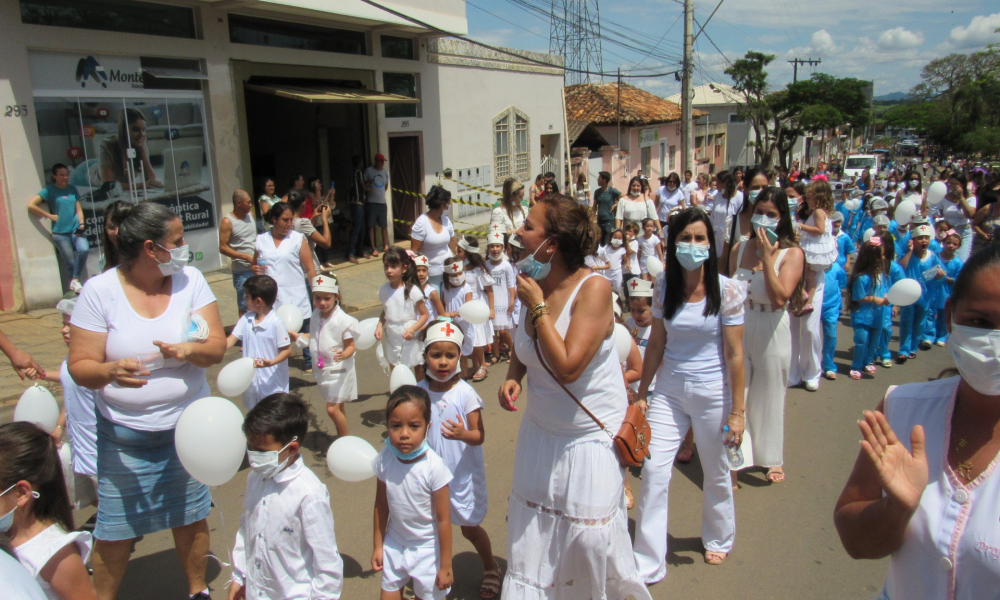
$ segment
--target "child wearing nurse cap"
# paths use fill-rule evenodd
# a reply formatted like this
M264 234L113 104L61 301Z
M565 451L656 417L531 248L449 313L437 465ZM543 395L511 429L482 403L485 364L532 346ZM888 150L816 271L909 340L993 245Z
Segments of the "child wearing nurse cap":
M426 438L428 445L442 459L453 475L449 488L452 523L460 526L464 537L472 543L482 559L484 576L480 591L482 597L498 597L501 583L499 566L493 556L490 538L481 525L487 513L487 487L482 446L485 436L482 414L483 402L471 385L461 379L459 364L465 337L461 329L449 319L440 319L429 326L425 332L424 347L424 365L426 377L417 384L427 391L431 402L431 419Z
M516 283L514 271L511 263L504 254L504 234L499 232L490 232L487 237L488 258L486 265L494 282L494 317L492 321L494 332L491 365L501 361L509 362L509 353L512 346L510 331L513 327L513 312L516 295Z
M312 292L315 309L310 320L309 345L312 354L315 358L314 374L320 394L327 402L326 410L337 430L338 437L349 435L344 403L355 401L359 398L354 356L356 351L355 340L360 336L359 321L345 313L341 306L341 297L336 277L321 275L312 279Z
M900 308L900 345L897 360L902 363L909 359L916 358L918 349L930 349L931 345L927 340L921 341L924 331L924 327L931 301L931 290L927 282L944 277L943 264L938 256L929 250L930 242L934 235L934 228L926 223L912 225L906 252L898 261L903 268L907 277L916 280L921 286L921 295L915 304Z

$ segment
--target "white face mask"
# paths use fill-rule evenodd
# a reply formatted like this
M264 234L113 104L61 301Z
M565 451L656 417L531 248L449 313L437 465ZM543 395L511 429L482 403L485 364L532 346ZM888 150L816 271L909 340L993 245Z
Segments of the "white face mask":
M292 442L297 441L297 436L279 451L259 451L247 450L248 460L253 471L259 475L264 479L269 479L285 468L289 460L290 456L283 461L279 461L279 456Z
M453 287L458 287L464 285L465 281L465 275L460 275L458 276L450 276L449 281Z
M623 241L621 239L615 238L611 240L611 245L617 248L617 247L621 247L623 245Z
M169 276L181 272L188 263L190 258L190 250L188 245L181 246L173 249L168 249L158 244L156 245L170 253L170 259L164 263L157 263L162 275Z
M677 186L673 184L668 184L666 187L667 191L671 192L671 193L677 190Z
M983 329L953 324L947 343L947 347L962 378L979 393L990 396L1000 396L1000 330Z

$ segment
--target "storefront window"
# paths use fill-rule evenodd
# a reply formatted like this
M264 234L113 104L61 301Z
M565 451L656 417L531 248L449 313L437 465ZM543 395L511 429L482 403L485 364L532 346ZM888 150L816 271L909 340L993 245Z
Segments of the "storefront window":
M125 0L20 0L21 21L26 24L53 26L196 39L194 13L191 8Z
M417 82L415 74L403 73L395 73L383 72L383 85L385 93L389 93L412 98L418 98L417 91ZM417 117L417 104L385 104L385 114L387 118Z
M414 48L414 40L409 38L405 38L383 35L380 37L381 43L381 53L384 58L408 59L412 60L416 58Z
M367 36L364 32L313 26L295 23L255 18L231 14L228 16L231 42L236 43L297 49L361 55L367 54Z

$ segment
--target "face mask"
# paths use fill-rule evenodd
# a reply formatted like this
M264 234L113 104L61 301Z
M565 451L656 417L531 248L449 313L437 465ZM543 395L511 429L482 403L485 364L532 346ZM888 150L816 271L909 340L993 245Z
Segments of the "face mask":
M13 525L14 519L14 512L18 506L15 506L12 510L0 517L0 533L6 534ZM14 488L17 484L14 484L1 493L0 492L0 497Z
M427 376L434 380L442 383L446 383L452 380L459 371L460 369L460 364L456 362L456 366L450 371L449 371L448 375L442 378L437 375L436 371L425 365L425 372Z
M792 197L788 197L788 204L790 211L790 212L794 212L797 207L799 203L799 198Z
M449 207L450 206L446 205L445 206L442 210L442 216L448 216L449 214Z
M537 281L544 279L549 274L551 267L551 263L542 263L535 259L535 254L545 246L550 240L546 239L533 254L518 262L517 266L521 273Z
M290 442L279 451L259 451L247 450L248 459L252 470L264 479L269 479L282 470L287 464L290 456L279 463L279 455L292 443ZM293 438L292 442L297 441L297 436Z
M172 249L168 249L157 244L161 249L166 250L170 253L170 259L164 263L157 263L162 275L169 276L181 272L188 263L190 256L189 246L187 245Z
M681 266L687 270L692 271L698 268L709 258L710 252L710 246L691 243L676 243L676 257Z
M1000 396L1000 330L990 330L953 324L951 333L947 342L947 347L961 376L973 389L982 394L992 396Z
M394 455L399 459L405 461L413 460L425 454L429 448L426 438L419 447L409 453L403 453L390 443L388 438L384 440L384 442Z
M464 274L459 276L450 276L449 281L452 286L459 287L465 284L465 278Z
M672 184L670 184L666 186L667 191L671 192L671 193L677 190L677 186Z
M630 191L629 194L629 196L634 198L639 196L640 192L634 192Z
M623 241L620 239L611 239L611 245L617 248L617 247L621 247L623 245Z
M836 226L832 228L832 235L835 237L839 235L841 231L841 227L840 226Z
M495 261L499 261L501 257L502 253L502 251L491 251L489 254L491 259Z
M761 191L762 190L750 190L748 193L748 199L750 203L754 203L756 199L759 195Z
M777 241L778 237L775 231L779 221L766 215L756 214L752 216L751 222L754 229L764 228L768 240L773 244Z

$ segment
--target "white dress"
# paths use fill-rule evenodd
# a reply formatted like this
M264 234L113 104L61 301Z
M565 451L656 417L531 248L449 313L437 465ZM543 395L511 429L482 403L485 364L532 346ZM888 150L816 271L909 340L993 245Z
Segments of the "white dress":
M744 453L744 466L780 467L783 463L783 436L785 399L791 358L791 339L788 314L784 306L774 310L767 295L763 271L752 272L740 267L746 244L740 246L734 278L749 285L744 324L745 377L747 384L745 404L746 430L741 447ZM779 251L774 267L777 274L788 249Z
M481 301L489 305L489 299L485 291L485 287L493 287L494 301L496 301L497 293L494 280L490 274L481 268L473 268L465 272L466 282L473 294L472 299ZM488 320L481 324L470 324L470 331L474 340L474 347L483 347L493 342L494 332L492 321Z
M494 330L508 330L514 328L511 316L510 295L510 288L516 288L516 282L514 278L514 272L510 261L502 258L500 264L495 264L489 258L486 263L490 270L490 274L494 282L493 288L494 294L494 309L495 317L492 321Z
M424 300L423 294L418 286L411 286L408 297L405 292L406 285L402 284L399 288L392 288L390 283L386 282L378 290L379 300L383 304L385 316L382 344L386 360L393 366L401 364L411 368L423 363L421 344L416 334L411 340L405 340L402 335L420 318L415 304Z
M317 388L323 398L329 403L338 403L351 402L358 399L358 388L355 364L355 354L340 362L333 359L333 351L343 351L345 347L344 340L360 338L359 325L357 319L345 313L338 304L328 318L323 319L320 309L314 311L310 324L310 339L309 343L314 362L314 372L317 382ZM322 368L319 367L319 359L322 359Z
M466 301L467 294L471 293L471 289L466 282L462 286L456 287L445 285L443 302L447 313L456 313ZM452 318L453 323L461 329L464 337L461 352L462 356L471 356L474 349L473 343L474 339L471 329L472 325L459 317Z
M824 271L838 259L838 249L836 241L832 233L832 222L828 217L825 222L824 234L818 235L800 230L800 245L805 254L807 263L812 267L818 267ZM815 227L815 212L807 218L805 225Z
M291 231L276 247L271 232L260 233L256 238L255 249L258 254L258 264L265 267L265 274L275 279L278 285L278 294L274 309L286 304L297 306L301 311L303 319L308 319L312 311L309 300L309 290L305 280L305 274L300 258L300 250L305 237L297 231Z
M637 600L652 600L638 574L626 525L624 498L624 472L612 447L610 437L589 418L538 363L532 340L525 331L523 319L515 336L515 352L527 369L528 406L520 427L508 511L508 568L502 588L503 600L623 600L631 595ZM613 432L621 426L628 398L612 335L606 339L580 378L566 387ZM584 281L597 274L590 274L579 283L554 324L560 335L564 337L570 324L573 303Z
M68 534L60 524L53 524L32 538L15 549L15 554L21 563L37 581L49 600L62 600L50 584L41 577L41 573L53 556L69 544L76 544L82 560L85 565L90 559L92 544L91 533L75 531Z

